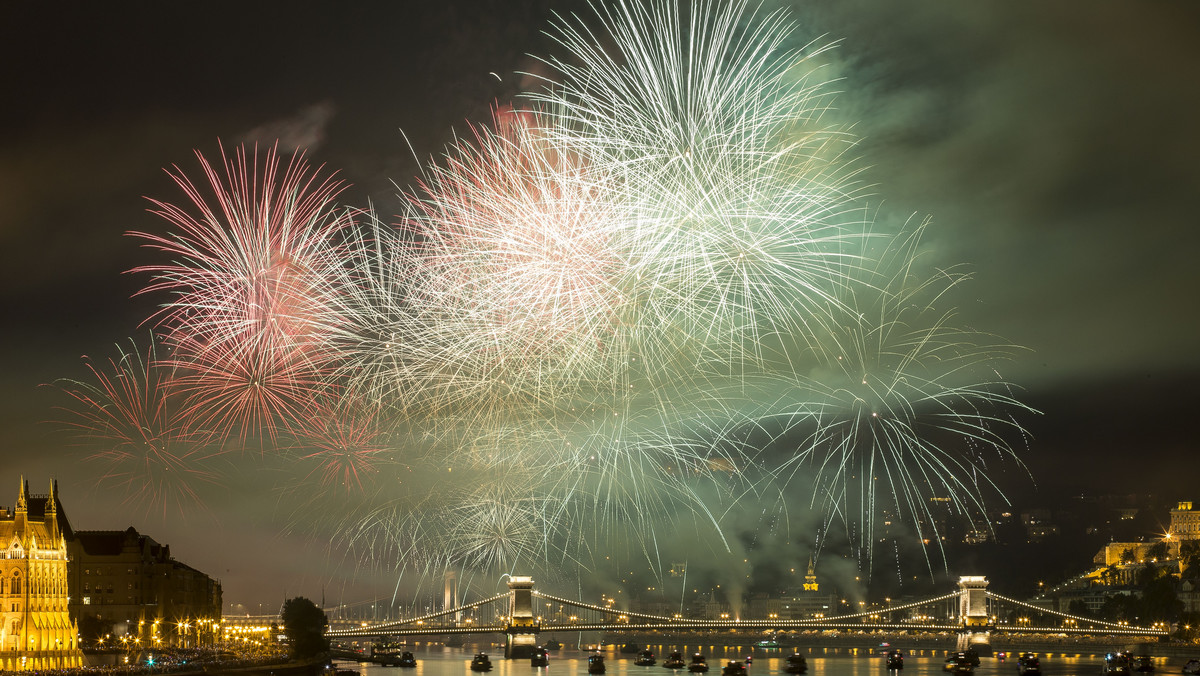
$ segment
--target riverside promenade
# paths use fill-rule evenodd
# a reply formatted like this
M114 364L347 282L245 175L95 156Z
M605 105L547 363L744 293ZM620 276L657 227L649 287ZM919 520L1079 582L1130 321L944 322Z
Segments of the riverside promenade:
M131 676L171 674L177 676L320 676L328 671L329 660L326 656L300 661L290 661L285 654L262 655L250 657L215 651L189 651L185 653L169 651L147 651L143 653L85 653L85 667L45 670L32 670L0 673L45 676ZM147 662L146 657L151 657L152 662Z

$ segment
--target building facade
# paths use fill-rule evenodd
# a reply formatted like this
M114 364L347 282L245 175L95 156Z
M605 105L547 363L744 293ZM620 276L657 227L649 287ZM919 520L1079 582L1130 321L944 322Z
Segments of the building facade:
M69 612L68 554L67 539L69 528L60 527L59 507L53 482L47 495L31 495L22 476L15 508L11 512L0 507L0 541L5 549L0 562L0 669L6 671L39 670L79 667L83 664L82 651L77 643L78 629Z
M211 642L221 619L222 595L220 583L203 573L172 558L169 547L130 527L122 531L75 531L73 540L68 545L71 561L69 577L72 590L71 609L74 615L98 626L108 627L115 640L123 638L147 647L167 645L190 647Z
M836 596L827 592L822 593L815 569L815 562L810 555L807 566L805 577L800 589L793 589L785 600L779 612L779 617L783 619L794 620L819 618L836 614L838 609Z
M1168 531L1169 537L1177 540L1195 540L1200 539L1200 510L1194 510L1191 501L1177 502L1177 508L1170 511L1170 525Z

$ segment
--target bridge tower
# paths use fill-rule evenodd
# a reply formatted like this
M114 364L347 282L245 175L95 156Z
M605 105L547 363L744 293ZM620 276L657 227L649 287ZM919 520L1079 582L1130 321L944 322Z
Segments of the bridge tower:
M505 657L511 659L524 659L530 657L535 647L540 626L533 614L532 597L533 579L529 576L510 576L508 584L510 590L509 619L506 629L506 642Z
M444 577L444 591L443 610L449 610L459 605L459 593L457 575L455 571L446 571ZM461 620L460 613L455 613L452 618L456 624Z
M959 619L961 627L957 642L957 650L961 651L970 648L976 648L982 656L990 655L990 632L994 627L987 610L986 593L988 582L985 576L961 576L958 585L960 590L959 601Z

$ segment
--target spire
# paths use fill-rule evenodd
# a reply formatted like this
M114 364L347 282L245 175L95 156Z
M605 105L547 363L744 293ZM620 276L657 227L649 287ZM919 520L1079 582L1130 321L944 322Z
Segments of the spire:
M20 481L19 494L15 509L15 513L25 514L27 511L26 482L22 474Z
M52 538L56 538L58 535L56 497L55 493L56 481L52 479L50 485L50 491L47 500L44 516L44 522L50 533Z
M15 534L21 539L23 547L25 543L25 532L27 517L27 501L26 482L22 474L20 482L19 494L14 512L14 526Z

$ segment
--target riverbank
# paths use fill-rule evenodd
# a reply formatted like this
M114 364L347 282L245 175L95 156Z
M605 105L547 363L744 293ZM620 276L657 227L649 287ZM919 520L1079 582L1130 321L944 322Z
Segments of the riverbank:
M164 674L175 676L323 676L330 661L325 656L303 661L281 661L277 659L239 659L212 661L158 662L151 664L123 664L124 654L115 657L112 653L85 654L85 666L76 668L45 670L34 670L19 672L24 676L156 676Z

